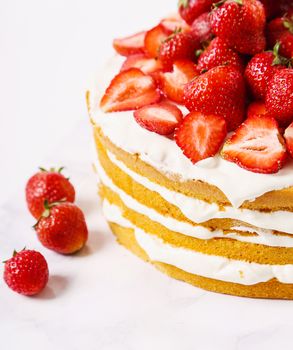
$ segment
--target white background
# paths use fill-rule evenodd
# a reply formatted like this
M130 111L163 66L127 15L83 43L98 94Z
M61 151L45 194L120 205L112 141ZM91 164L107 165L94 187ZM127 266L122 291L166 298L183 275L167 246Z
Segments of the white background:
M7 258L14 248L20 249L25 246L40 250L48 260L51 276L48 287L38 298L26 298L10 292L0 277L0 349L7 350L23 349L62 350L135 350L139 349L228 350L248 350L292 349L293 307L291 302L245 299L209 293L168 278L115 244L99 211L95 180L91 174L91 132L86 111L84 98L87 81L112 53L111 42L114 37L126 35L154 25L161 16L170 12L176 8L175 0L122 1L98 0L10 0L0 0L0 165L1 169L0 194L0 260ZM78 192L77 204L85 211L90 231L88 246L75 257L65 257L57 255L42 248L30 227L34 224L25 207L24 186L27 179L39 165L52 165L66 165Z

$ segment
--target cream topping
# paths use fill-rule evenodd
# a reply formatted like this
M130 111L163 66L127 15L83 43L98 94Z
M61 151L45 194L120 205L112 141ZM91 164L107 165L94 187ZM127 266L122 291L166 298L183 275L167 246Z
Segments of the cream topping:
M244 201L248 200L252 201L256 198L270 191L283 189L293 186L293 162L292 160L282 169L276 174L259 174L247 171L233 163L226 161L219 156L209 158L194 164L187 159L173 140L148 131L141 127L135 122L132 111L115 113L104 113L100 110L99 105L100 100L111 80L119 71L122 63L122 58L118 57L114 57L106 66L95 82L90 94L90 115L94 122L102 128L104 135L108 137L113 144L131 154L138 154L141 159L163 173L168 174L178 175L182 181L191 180L200 180L216 186L224 193L234 207L239 207ZM185 108L181 109L187 113Z
M108 221L112 222L127 228L133 228L136 240L139 246L144 250L151 260L168 264L174 266L192 274L223 281L247 285L253 285L259 283L268 281L275 278L282 283L293 283L293 265L271 265L247 262L239 260L234 260L219 256L209 255L183 248L179 248L166 243L157 237L147 233L133 225L122 216L120 209L116 206L111 205L105 200L103 208L104 213Z
M120 198L127 207L147 217L172 231L177 232L192 237L200 239L227 238L238 240L244 242L267 245L268 246L293 247L293 239L287 236L275 235L269 230L254 230L253 232L259 234L256 236L251 236L237 235L237 233L232 231L226 234L221 230L216 230L212 231L202 226L195 226L175 219L171 217L161 215L157 211L142 204L137 201L115 185L111 179L107 175L99 163L97 163L96 167L99 177L103 184L119 195ZM244 230L244 227L240 227L240 229Z

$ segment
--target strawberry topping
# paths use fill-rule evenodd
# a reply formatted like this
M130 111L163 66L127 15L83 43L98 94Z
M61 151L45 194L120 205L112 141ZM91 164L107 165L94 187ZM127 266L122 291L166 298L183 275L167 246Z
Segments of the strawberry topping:
M113 79L110 85L107 89L100 103L101 109L105 112L111 112L133 110L140 108L144 106L158 102L161 98L161 96L152 77L145 74L140 70L136 68L130 68L130 69L120 73Z
M195 163L206 158L214 156L219 150L227 135L226 120L222 117L210 114L204 114L197 112L193 112L187 115L179 127L175 132L175 139L177 144L182 150L185 156L189 158L194 163Z
M288 152L290 153L291 157L293 157L293 123L285 130L285 134L284 135L287 147Z
M124 38L118 39L113 40L113 45L115 49L119 54L123 56L127 56L142 53L144 52L144 43L146 32L140 32L138 33Z
M160 61L154 58L150 58L147 56L143 54L137 54L139 55L134 55L127 57L127 58L123 64L121 70L121 72L127 70L131 68L136 68L140 69L143 73L148 74L150 74L163 70L163 67Z
M144 45L145 45L145 50L150 57L157 58L159 54L159 50L162 43L167 39L171 32L165 28L162 24L159 24L159 25L153 28L146 33Z
M221 153L224 159L236 163L241 167L250 171L258 173L276 173L283 165L286 159L286 150L284 141L279 131L277 123L274 118L267 116L254 116L249 118L238 128L234 134L225 144Z
M172 134L181 121L183 117L181 110L176 106L168 102L163 102L144 107L134 112L134 116L136 121L144 128L150 131L155 132L162 135L167 135Z

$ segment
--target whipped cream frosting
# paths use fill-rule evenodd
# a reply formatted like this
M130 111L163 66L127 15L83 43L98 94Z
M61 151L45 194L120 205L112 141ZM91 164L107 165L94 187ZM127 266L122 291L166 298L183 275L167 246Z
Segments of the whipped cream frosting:
M126 228L130 228L134 230L136 240L139 246L144 250L151 260L168 264L174 266L192 274L223 281L236 283L244 285L253 285L259 283L268 281L275 278L282 283L293 283L293 265L272 265L253 263L237 260L230 259L223 257L204 254L191 250L183 248L179 248L166 243L157 237L149 234L136 227L123 217L119 208L104 200L103 210L105 216L109 222L113 222Z
M293 186L293 162L291 159L287 165L276 174L259 174L247 171L241 168L235 164L227 161L218 156L206 159L194 164L187 158L183 154L181 150L173 140L151 132L141 127L135 122L132 111L115 113L103 113L99 107L100 100L110 82L120 69L123 59L117 56L110 60L98 77L90 91L90 115L94 122L102 128L104 135L108 137L113 144L131 154L138 154L141 159L155 168L159 171L167 174L177 174L182 181L191 180L200 180L216 186L224 193L234 207L238 207L242 205L244 201L248 200L252 201L256 198L270 191L283 189ZM186 109L182 108L186 113Z
M244 242L267 245L267 246L286 247L293 247L293 238L286 236L278 235L274 235L272 231L266 230L246 228L243 226L234 229L236 230L257 233L257 236L249 236L239 235L232 231L229 233L224 234L223 230L216 230L212 231L202 226L195 226L188 223L177 220L171 217L161 215L157 211L142 204L137 201L115 185L111 179L109 178L100 164L97 161L95 167L100 181L114 192L119 195L120 198L127 207L141 214L146 216L170 230L192 237L200 239L227 238L233 239Z
M293 234L293 213L285 211L278 211L271 213L262 212L254 210L241 209L228 206L221 210L216 203L210 204L204 201L184 195L182 194L168 189L151 181L146 177L142 176L128 168L125 164L117 159L113 154L108 151L107 153L110 160L125 173L129 175L132 179L148 189L161 195L164 199L178 208L187 218L196 223L202 223L215 218L228 218L238 220L264 229L275 230L288 233Z

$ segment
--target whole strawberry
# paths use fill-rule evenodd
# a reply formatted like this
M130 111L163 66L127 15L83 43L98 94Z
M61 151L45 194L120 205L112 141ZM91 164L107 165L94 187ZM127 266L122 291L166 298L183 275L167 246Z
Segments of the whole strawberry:
M191 34L187 33L179 32L175 32L162 43L160 47L159 54L159 58L163 64L165 68L171 70L174 62L181 59L186 59L195 60L195 50L200 49L200 43L194 40Z
M256 55L251 59L246 68L245 73L245 77L249 87L254 97L257 99L263 100L265 98L267 87L269 82L272 77L277 71L285 68L285 66L281 64L282 62L281 58L278 57L278 55L271 52L264 52Z
M4 275L4 279L9 288L18 293L23 295L30 296L35 295L39 293L44 289L47 284L49 276L49 272L47 263L43 255L38 252L31 250L24 250L18 253L15 252L12 258L5 262Z
M26 188L26 199L28 208L32 215L37 219L41 216L44 210L44 203L46 199L50 203L62 200L65 200L69 202L74 202L75 198L75 191L73 186L68 179L61 174L62 168L58 170L52 169L48 171L42 168L41 167L41 171L32 176L27 183Z
M70 203L57 203L51 204L45 203L45 210L35 227L40 242L47 248L62 254L72 254L80 250L86 243L88 236L88 231L83 212L75 205Z
M240 125L244 118L245 96L245 88L244 79L240 71L236 68L232 66L220 66L212 69L196 78L186 85L184 93L185 106L191 111L195 111L207 114L211 114L224 117L227 123L228 129L229 131L233 130Z
M192 24L195 19L205 12L209 12L211 10L213 3L218 1L212 0L179 0L178 7L179 5L179 12L181 16L188 24Z
M211 25L210 18L210 14L209 12L205 12L194 20L191 27L191 33L195 40L201 42L201 43L206 42L212 39L213 35Z
M234 66L240 70L243 70L243 63L240 57L233 49L229 48L224 40L218 37L211 41L209 45L204 52L200 55L197 67L200 72L209 70L212 68L222 65L230 65Z
M280 125L286 125L290 124L293 120L293 69L288 68L281 70L277 71L271 79L268 85L265 101L266 107L269 113L275 117L279 121Z
M228 45L230 46L240 53L253 55L264 50L265 46L265 39L264 35L265 23L265 12L264 7L260 1L256 0L229 0L211 13L211 23L214 34L227 41Z

